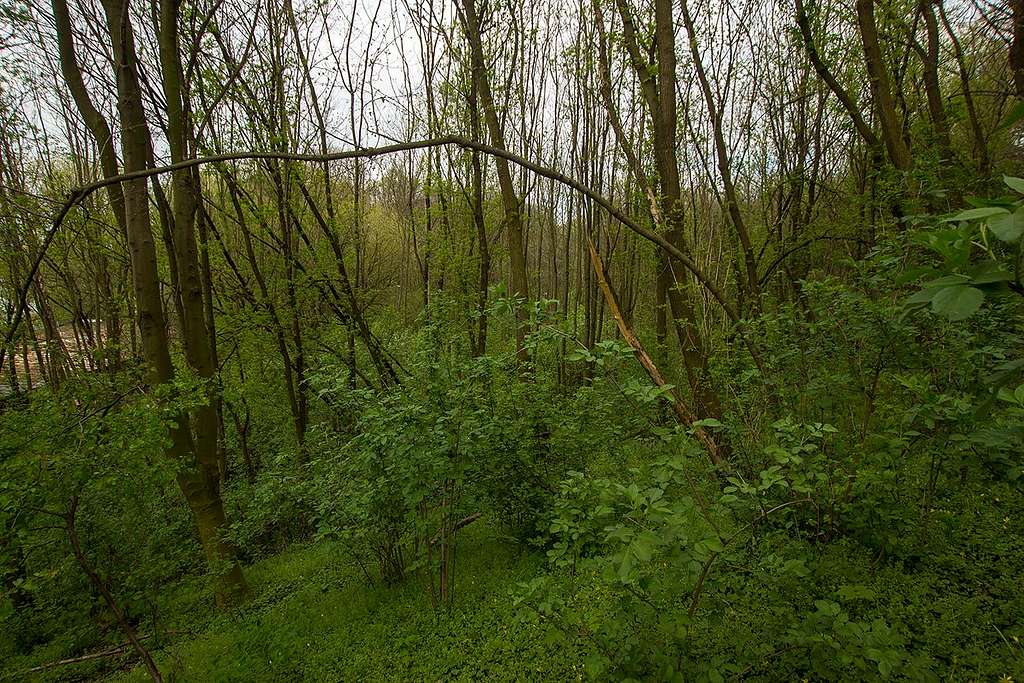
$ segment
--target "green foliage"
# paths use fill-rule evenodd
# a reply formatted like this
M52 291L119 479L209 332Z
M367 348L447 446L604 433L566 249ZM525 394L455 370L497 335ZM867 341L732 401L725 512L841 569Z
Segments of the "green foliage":
M935 676L915 668L906 649L906 640L882 619L865 622L852 621L846 611L837 603L830 600L816 600L814 611L788 633L785 640L795 646L806 649L810 668L814 675L829 678L872 680L879 676L886 680L894 675L910 677L916 680L937 680ZM847 599L874 596L869 589L851 590L847 587L838 593Z
M910 307L929 304L935 313L954 321L967 319L977 312L987 297L995 297L1012 292L1021 293L1020 268L1021 238L1024 233L1024 199L998 199L960 212L943 220L933 227L927 227L917 235L917 240L942 257L941 265L911 271L904 279L939 275L924 283L921 290L905 300ZM1024 195L1024 180L1004 175L1004 184L1019 195ZM995 244L989 238L989 234L998 239ZM946 227L947 223L955 223L957 227ZM980 251L980 258L973 258Z
M98 567L140 631L186 630L172 649L155 639L160 665L188 680L521 677L528 660L530 677L612 680L991 679L1023 673L1022 500L1024 425L1018 271L1020 198L981 203L951 217L916 218L907 233L883 235L868 254L806 278L792 302L767 302L762 315L743 326L764 354L765 379L742 347L713 331L708 343L722 347L709 368L725 409L684 429L665 406L670 389L689 403L687 385L654 387L622 340L600 339L589 346L576 339L574 321L553 300L521 301L491 290L489 355L473 356L466 338L481 313L467 314L465 298L438 291L412 327L377 319L374 330L401 361L400 383L378 382L350 369L372 367L364 347L345 352L351 329L329 325L315 330L326 353L307 358L304 388L312 401L304 443L296 443L278 359L265 347L266 310L237 310L234 355L217 388L224 402L254 425L226 421L228 534L247 568L256 595L232 615L215 615L186 508L174 494L176 467L162 455L169 427L183 411L209 400L216 387L183 373L175 384L147 396L130 373L69 381L60 392L39 391L9 402L2 417L0 653L18 669L121 640L104 605L72 560L58 516L73 495L81 498L80 529L89 562ZM729 465L714 469L691 431L699 425L730 445ZM525 325L528 362L519 367L511 340L516 325ZM251 481L240 457L244 436L255 464ZM667 354L666 376L686 377L675 356ZM1024 181L1005 179L1016 193Z
M186 572L202 571L197 544L192 541L191 521L174 488L175 465L163 455L168 421L195 400L195 387L181 384L159 399L139 393L133 376L110 376L99 382L88 378L64 386L61 393L37 392L22 410L5 414L0 429L2 483L0 489L0 568L5 597L16 610L0 610L4 633L12 639L0 638L0 654L41 646L78 648L95 644L106 630L116 629L112 616L73 558L63 518L73 499L77 501L76 526L87 561L102 575L131 619L151 624L155 618L152 586L166 583Z

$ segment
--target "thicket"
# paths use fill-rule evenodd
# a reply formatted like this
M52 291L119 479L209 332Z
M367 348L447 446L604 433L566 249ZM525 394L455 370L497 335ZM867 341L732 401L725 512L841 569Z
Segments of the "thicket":
M1024 316L1024 182L1020 159L1024 95L1024 9L1017 3L952 8L929 0L781 5L600 2L531 13L512 3L404 3L387 22L325 4L185 3L53 2L51 9L2 3L9 74L0 79L0 237L3 241L0 427L0 678L206 680L474 679L722 680L1013 680L1024 676ZM384 70L403 82L389 97L376 92ZM345 47L321 41L347 20Z

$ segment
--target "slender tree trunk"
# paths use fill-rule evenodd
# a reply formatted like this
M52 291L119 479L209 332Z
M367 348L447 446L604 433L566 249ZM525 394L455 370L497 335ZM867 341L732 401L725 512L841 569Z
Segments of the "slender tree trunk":
M923 76L929 113L932 120L934 132L944 158L943 161L950 162L954 161L948 122L942 95L938 69L940 42L938 30L938 24L933 7L935 0L919 0L919 10L924 19L927 39L926 48L922 54Z
M739 199L733 179L730 159L723 132L722 109L724 105L716 104L698 47L698 39L690 13L687 0L681 0L682 14L694 67L711 121L714 146L718 168L723 182L726 209L739 240L746 276L746 286L754 313L760 311L760 287L753 247L739 203ZM659 50L659 64L663 63L662 52L666 59L668 51L662 48L663 43L668 43L673 54L671 75L674 99L674 58L675 40L671 10L671 3L661 0L655 6L668 15L657 20L659 28L657 39ZM664 93L667 86L661 86ZM659 69L659 82L662 76Z
M880 46L874 11L874 0L856 0L856 9L860 36L863 48L873 101L881 124L883 141L891 162L895 168L901 171L909 171L913 165L912 158L902 136L902 130L895 107L888 73Z
M472 213L479 253L477 289L477 329L474 354L478 356L486 355L488 323L487 309L490 272L490 251L484 214L484 191L483 170L480 153L473 149L471 156ZM477 95L478 87L475 81L477 72L474 68L472 75L474 81L469 90L469 109L471 133L474 139L480 139L482 133L481 129Z
M796 18L808 57L815 71L837 98L849 116L857 131L868 147L877 148L881 147L881 142L862 116L859 108L852 98L830 71L820 55L814 42L809 19L803 4L803 0L795 0L796 6Z
M73 34L68 7L66 0L53 0L52 5L61 71L76 106L95 142L99 153L101 168L104 177L111 177L118 174L118 166L112 133L106 119L93 103L85 86L76 56ZM125 234L124 198L121 184L113 184L106 188L107 196L121 235Z
M1012 72L1014 85L1017 97L1024 100L1024 0L1009 0L1012 13L1012 34L1009 49L1009 61Z
M208 560L218 577L217 600L224 607L245 592L246 586L232 547L221 535L226 523L219 487L219 475L216 458L216 425L210 408L196 424L195 429L205 450L198 452L189 420L181 420L171 430L170 455L183 463L177 479L195 518L201 542ZM155 243L152 235L146 178L139 178L124 182L125 215L137 316L143 356L149 368L149 383L153 386L169 382L174 378L161 295ZM122 152L125 173L146 169L149 156L149 138L138 75L134 40L125 0L102 0L113 51L122 134ZM198 302L198 326L203 329L201 290L197 274L188 300ZM189 355L210 367L208 348L200 349L192 342ZM186 189L179 208L186 219L185 203L192 194ZM194 323L183 335L197 334ZM206 351L204 362L200 351Z
M150 652L142 643L129 621L123 609L114 597L107 583L92 566L84 552L77 532L76 517L78 500L77 496L72 499L68 510L64 516L65 528L76 562L86 575L95 590L99 593L113 614L120 628L125 634L133 648L143 661L146 670L152 680L161 683L163 679Z
M974 142L974 155L976 159L979 175L986 178L989 173L990 163L986 136L981 125L973 94L971 79L968 72L961 44L946 15L942 3L938 3L939 17L950 39L950 44L956 63L968 119L971 129ZM1021 4L1018 0L1017 5Z
M677 115L675 69L674 25L671 0L656 0L655 14L657 51L656 78L641 51L632 15L626 0L615 0L623 25L623 39L651 116L656 160L660 187L660 205L656 211L666 227L666 239L684 253L689 251L684 235L684 218L676 148ZM664 254L659 253L661 286L665 289L676 332L682 352L687 378L696 402L698 414L704 417L721 417L719 398L710 383L706 354L689 288L689 274Z
M527 301L529 297L526 258L523 239L523 227L520 201L514 190L508 161L499 157L494 158L501 193L510 263L510 294ZM474 82L492 145L502 150L507 150L503 128L496 111L483 51L480 24L475 0L462 0L462 14L463 26L470 48ZM516 348L518 360L522 369L529 358L525 344L526 326L526 313L522 307L517 307Z

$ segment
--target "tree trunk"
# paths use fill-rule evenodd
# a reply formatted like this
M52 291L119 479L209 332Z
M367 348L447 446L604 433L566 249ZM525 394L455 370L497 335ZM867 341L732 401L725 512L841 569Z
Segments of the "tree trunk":
M1012 72L1014 85L1017 97L1024 100L1024 0L1008 0L1012 10L1012 35L1009 50L1009 61Z
M199 409L194 425L183 419L171 430L170 455L183 462L177 479L196 521L199 537L208 561L219 579L216 595L218 604L225 607L247 590L233 547L220 536L226 525L219 487L219 475L216 457L216 423L212 408ZM148 191L145 177L124 182L125 217L143 358L149 367L149 382L153 386L172 381L174 372L170 357L154 238L151 230ZM122 135L122 153L125 173L146 169L149 153L149 138L138 75L133 35L125 0L102 0L114 57ZM193 305L183 331L188 359L197 361L210 377L209 351L200 334L205 330L202 312L202 294L195 266L194 235L191 253L184 244L182 252L192 254L187 301ZM177 207L187 220L187 203L192 197L190 187L186 187Z
M494 158L501 193L510 263L510 295L525 300L529 299L526 259L524 248L520 201L514 190L508 161L499 157ZM470 48L473 72L473 79L484 115L484 119L492 145L502 150L507 149L503 130L496 111L485 62L479 18L477 14L476 0L462 0L462 11L463 26ZM524 369L528 356L525 346L526 324L526 310L522 307L516 307L516 350L521 369Z
M675 71L674 23L672 17L671 0L656 0L657 79L653 76L651 67L644 58L638 43L632 15L626 0L615 0L623 25L623 39L651 116L655 154L660 186L660 205L653 213L661 218L666 229L665 238L683 253L689 252L684 235L684 221L676 146L677 113ZM678 340L681 348L687 377L699 414L703 417L721 417L719 399L708 378L708 364L698 321L688 286L689 274L665 254L658 254L662 262L659 272L660 286L665 289Z
M881 50L874 13L873 0L856 0L857 17L873 101L881 124L883 141L891 162L895 168L901 171L909 171L913 165L912 158L902 136L902 129L896 111L887 70Z
M796 17L808 58L819 77L823 80L840 102L852 121L858 133L868 147L875 149L881 147L881 142L862 116L859 108L848 93L829 70L818 51L813 39L809 19L805 10L802 0L796 0Z
M712 125L713 140L717 163L723 184L727 212L739 239L746 278L746 289L755 315L760 309L760 286L752 244L739 204L739 199L733 179L729 154L724 137L722 119L722 105L717 105L699 52L697 38L687 0L681 0L683 20L687 33L691 56ZM675 116L674 97L675 67L674 52L675 40L671 10L671 2L660 0L656 5L658 31L657 40L659 52L659 64L664 64L670 51L672 72L665 75L672 77L672 88L669 92L666 85L661 87L663 97L668 92L672 93L673 103L671 114ZM659 84L663 73L669 71L659 67ZM671 50L662 48L667 43ZM675 123L674 118L672 123L674 135ZM667 14L661 18L660 13Z
M64 514L65 528L76 562L86 575L93 587L102 597L113 614L119 626L125 634L133 648L143 661L148 674L152 680L161 683L163 679L150 652L142 643L128 619L124 611L114 597L107 583L92 566L85 555L77 532L76 519L78 500L77 496L71 499L68 511Z

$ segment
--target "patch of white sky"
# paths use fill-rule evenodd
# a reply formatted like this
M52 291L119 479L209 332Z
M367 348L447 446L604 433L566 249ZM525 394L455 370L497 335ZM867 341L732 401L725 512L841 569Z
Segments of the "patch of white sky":
M440 94L446 82L466 88L456 52L464 50L456 9L452 0L291 0L318 101L323 109L328 147L333 150L375 146L389 142L464 131L454 117L445 117L443 97L457 99L461 94ZM596 70L576 75L570 50L581 40L596 40L586 8L588 4L538 0L532 4L489 2L495 14L484 37L499 107L511 148L538 161L568 168L567 151L575 148L569 121L585 90L592 105L598 105ZM769 152L771 137L788 134L778 128L785 97L807 96L794 92L804 58L797 43L791 41L792 19L788 3L761 3L756 0L697 0L690 3L699 36L699 50L723 109L726 135L738 176L774 169L780 161ZM41 132L34 142L51 151L69 148L67 118L76 116L60 82L48 10L28 0L0 0L5 11L0 17L0 90ZM683 169L693 181L713 173L709 120L690 62L688 41L680 20L677 43ZM94 99L115 124L112 77L97 0L72 0L78 49ZM268 11L280 12L283 0L228 0L222 3L203 3L204 11L215 5L224 32L234 34L235 49L242 54L250 30L266 37ZM285 23L283 39L292 70L288 77L297 104L296 131L304 151L318 151L319 131L297 62L295 39ZM634 80L622 51L616 48L613 75L621 115L628 122L643 117ZM140 54L151 72L156 60L149 2L135 1L132 6ZM827 31L851 45L849 8L839 2L828 4ZM441 101L439 122L428 131L427 81ZM969 14L967 0L947 1L951 14ZM850 134L840 116L831 118L834 137ZM152 72L150 96L159 100L156 72ZM238 110L218 113L230 128ZM216 62L222 58L213 47L201 58ZM598 124L610 136L603 112L597 112ZM154 125L158 157L166 154ZM457 112L464 102L448 101L449 112ZM257 52L268 48L259 42L251 47ZM650 11L640 1L637 13ZM610 28L615 14L608 12Z

